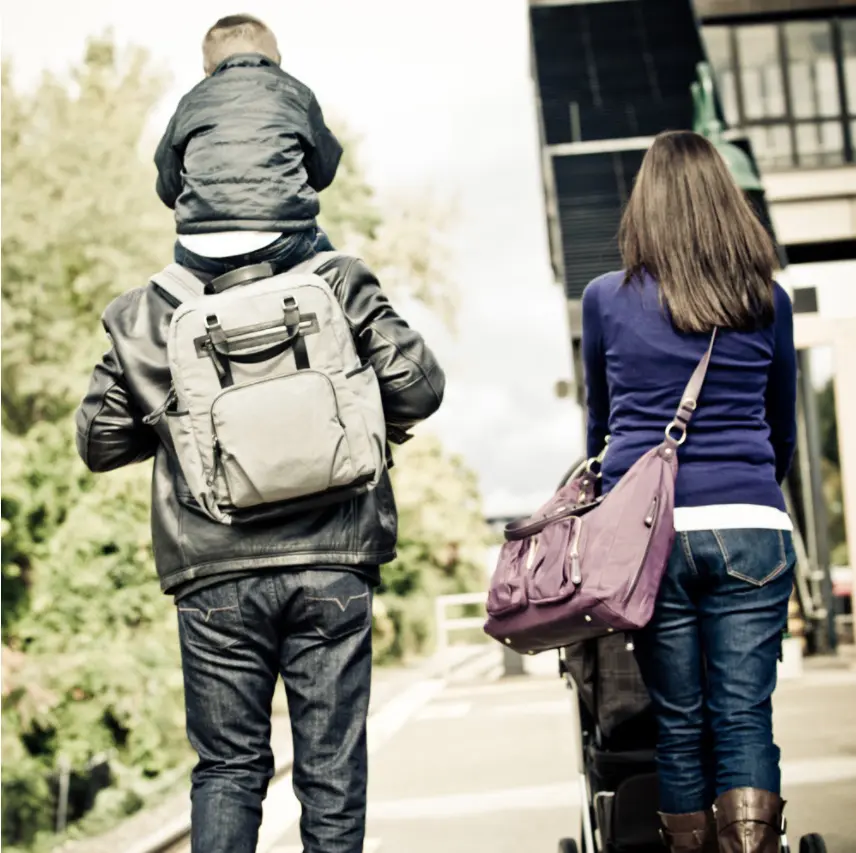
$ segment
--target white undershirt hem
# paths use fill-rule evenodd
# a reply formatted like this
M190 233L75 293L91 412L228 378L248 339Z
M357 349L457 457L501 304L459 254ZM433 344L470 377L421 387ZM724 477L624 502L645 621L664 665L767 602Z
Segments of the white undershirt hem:
M251 253L267 247L277 240L282 236L280 232L240 231L231 231L200 234L178 234L178 241L191 252L200 256L210 258L227 258Z
M674 509L674 528L676 532L734 529L767 529L787 531L793 531L793 523L788 514L774 507L746 504L724 504L693 507L679 507Z

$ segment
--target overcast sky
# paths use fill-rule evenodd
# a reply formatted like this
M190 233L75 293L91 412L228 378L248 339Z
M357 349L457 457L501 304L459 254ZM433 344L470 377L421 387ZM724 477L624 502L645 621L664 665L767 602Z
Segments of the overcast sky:
M373 184L381 190L431 186L438 196L456 200L459 214L450 236L456 251L452 272L463 296L456 341L437 334L433 341L447 368L449 383L445 407L431 424L449 448L462 453L479 475L489 512L527 510L548 496L565 467L582 452L580 415L574 404L553 398L554 383L570 372L563 295L553 284L548 257L538 159L536 120L529 69L526 0L433 0L429 5L386 0L249 0L242 4L212 0L202 3L161 0L133 3L122 0L31 0L4 4L2 56L13 59L18 82L34 81L44 68L61 71L80 58L86 37L112 27L119 42L143 44L172 75L175 83L153 119L159 131L180 96L201 78L200 40L208 26L221 15L245 11L266 20L279 37L284 67L314 89L325 112L342 118L363 137L362 160Z

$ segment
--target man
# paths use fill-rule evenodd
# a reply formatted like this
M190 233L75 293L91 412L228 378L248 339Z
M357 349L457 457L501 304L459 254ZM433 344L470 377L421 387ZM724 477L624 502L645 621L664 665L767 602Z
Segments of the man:
M186 698L188 736L200 759L192 775L192 853L251 853L255 852L264 798L274 767L270 741L272 699L279 674L286 685L294 743L294 788L302 806L301 831L305 853L360 853L364 836L367 770L366 729L371 667L371 591L379 581L379 566L393 558L398 525L394 500L387 472L372 491L346 502L257 525L226 525L210 520L196 507L178 463L166 424L145 425L144 420L167 397L170 381L165 338L174 308L161 291L151 285L119 296L102 317L112 346L93 373L90 388L76 416L79 455L93 472L107 471L154 457L152 496L153 549L163 591L176 597ZM444 392L445 376L421 337L395 313L371 271L358 259L335 254L322 261L316 272L328 282L344 311L360 359L377 373L389 434L403 440L410 428L438 410ZM209 259L193 272L205 282L241 264L241 258Z

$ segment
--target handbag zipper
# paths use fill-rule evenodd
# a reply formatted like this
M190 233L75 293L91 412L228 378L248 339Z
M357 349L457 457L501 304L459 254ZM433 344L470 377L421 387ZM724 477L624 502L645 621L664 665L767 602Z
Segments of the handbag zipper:
M539 537L536 535L533 539L528 550L525 566L525 571L530 571L532 567L539 545Z
M632 581L627 594L624 600L627 601L633 594L638 584L649 553L654 532L657 512L659 504L659 496L655 496L647 513L644 520L645 525L649 528L649 532L644 553L640 562L640 565Z
M579 543L581 535L583 523L583 518L577 518L577 523L575 526L573 537L569 553L571 564L571 580L574 585L578 585L582 582L579 551Z

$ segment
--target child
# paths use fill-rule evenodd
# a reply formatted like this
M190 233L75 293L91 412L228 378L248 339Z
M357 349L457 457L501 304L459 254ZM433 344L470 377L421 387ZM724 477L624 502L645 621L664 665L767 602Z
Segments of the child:
M320 208L317 194L333 182L343 149L326 125L314 93L279 67L281 60L275 36L265 24L250 15L234 15L220 19L207 32L202 45L206 78L182 98L154 155L158 171L157 192L162 201L175 212L178 239L175 248L175 262L192 269L217 275L238 267L268 261L285 270L318 252L334 248L315 222Z

